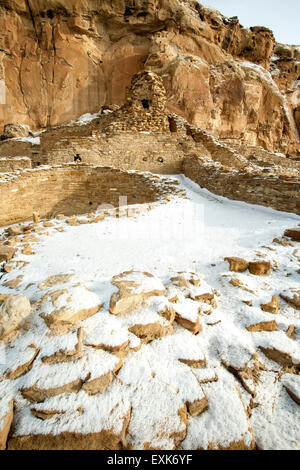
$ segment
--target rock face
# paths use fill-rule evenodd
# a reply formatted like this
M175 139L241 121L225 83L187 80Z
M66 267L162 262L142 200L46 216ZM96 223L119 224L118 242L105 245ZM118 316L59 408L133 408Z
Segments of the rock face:
M165 0L103 0L99 2L84 0L73 2L69 0L17 0L5 0L0 6L0 24L3 34L0 40L0 79L6 83L6 104L1 107L0 125L12 123L29 125L33 130L68 122L87 112L98 112L102 106L121 105L125 102L126 88L134 74L145 70L155 72L163 78L167 93L167 106L169 111L178 113L194 124L223 139L238 139L248 145L259 145L271 150L294 154L299 143L296 126L299 121L296 99L297 86L293 87L299 75L298 49L287 50L278 45L273 56L275 41L272 31L262 27L243 28L236 19L227 19L219 13L193 1Z
M295 120L297 128L297 129L300 135L300 106L298 106L295 110L294 112Z

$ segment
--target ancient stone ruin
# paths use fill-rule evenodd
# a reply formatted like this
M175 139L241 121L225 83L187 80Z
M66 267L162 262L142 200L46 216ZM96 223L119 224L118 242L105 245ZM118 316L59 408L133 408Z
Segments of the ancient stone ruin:
M0 450L259 450L300 449L300 323L299 256L300 194L300 47L277 44L272 31L264 27L244 28L238 21L192 0L124 0L50 1L38 0L0 3L0 81L5 82L6 102L0 105Z
M234 199L252 203L265 205L281 210L299 214L299 162L258 148L222 142L200 129L193 126L175 114L169 114L166 108L166 92L161 78L153 72L142 72L133 76L131 85L127 88L126 103L119 108L100 115L89 123L83 126L78 124L70 127L58 127L42 133L32 145L23 139L4 139L0 147L0 154L14 153L12 157L0 157L2 172L34 168L44 165L59 165L67 163L81 163L102 166L112 165L116 168L131 170L150 171L157 173L184 173L203 187L214 190L218 194ZM3 176L0 187L3 202L11 190L12 184ZM39 200L36 210L45 213ZM10 195L11 205L15 206L14 200ZM34 173L35 181L40 173ZM14 213L11 207L8 212ZM9 207L6 202L4 206Z

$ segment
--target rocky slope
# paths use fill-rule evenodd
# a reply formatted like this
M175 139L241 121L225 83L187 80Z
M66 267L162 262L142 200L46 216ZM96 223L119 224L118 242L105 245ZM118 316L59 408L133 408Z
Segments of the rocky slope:
M222 139L237 140L248 145L259 145L269 150L294 155L299 152L299 80L300 73L299 48L276 45L273 33L264 27L243 28L236 18L227 19L216 11L204 7L196 1L181 0L79 0L3 0L0 7L0 77L6 84L6 104L0 108L0 127L11 122L30 125L33 130L68 122L87 112L97 112L103 106L124 103L126 89L133 75L143 69L154 71L163 77L167 93L169 111L182 115L191 123Z

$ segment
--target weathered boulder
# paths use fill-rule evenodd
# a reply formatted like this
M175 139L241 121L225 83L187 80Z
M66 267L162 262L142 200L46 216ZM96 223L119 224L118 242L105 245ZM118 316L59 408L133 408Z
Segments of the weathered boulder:
M249 263L249 270L251 274L258 276L262 276L269 275L271 272L271 263L268 261L255 261Z
M5 374L5 378L11 380L15 380L20 377L27 374L31 369L33 364L39 353L39 348L32 344L27 347L24 351L21 358L20 357L17 361L19 365L10 364Z
M131 327L129 331L135 335L140 339L142 343L146 344L156 339L161 338L168 335L173 333L173 328L171 324L166 325L162 322L158 322L146 324L137 324Z
M6 449L6 445L7 439L10 429L13 418L13 400L8 400L4 398L0 399L0 450L4 450Z
M284 232L284 236L285 236L292 239L294 241L300 242L300 228L291 228L293 229L289 229Z
M63 284L60 289L54 287L47 290L40 302L41 316L54 334L63 334L74 327L78 323L94 315L102 308L103 304L98 296L94 293L90 291L83 285L80 282L76 284ZM53 277L51 280L47 280L39 286L48 285L55 281ZM63 277L64 281L67 277Z
M168 109L185 117L192 123L222 138L234 138L251 145L261 145L269 149L294 152L299 143L295 130L292 113L292 104L289 100L287 109L285 92L297 78L297 60L295 51L277 48L278 57L290 61L284 65L279 62L277 75L272 76L269 71L275 41L272 31L263 27L243 28L237 20L227 19L218 12L195 2L174 0L146 1L103 0L99 2L88 0L73 2L66 0L46 2L42 0L35 0L30 2L10 2L1 6L0 25L3 35L0 41L0 79L5 80L8 105L1 110L0 126L13 121L29 125L34 129L66 123L86 113L97 113L100 108L124 104L126 89L133 74L147 69L155 72L163 77L168 97ZM32 80L36 85L37 93L32 88Z
M299 365L299 361L296 361L293 356L289 352L283 351L277 347L269 347L259 346L259 348L264 354L267 358L283 366L284 367L292 367L296 365Z
M230 271L237 272L244 272L248 269L249 265L249 262L243 259L236 257L228 257L224 259L224 260L228 262L230 266Z
M200 308L199 304L191 299L187 299L183 301L174 305L174 309L176 313L176 321L183 327L189 330L194 334L197 334L202 331L202 326L200 320Z
M25 296L21 294L17 295L13 295L8 297L0 307L0 341L14 331L20 328L25 324L26 320L30 314L31 310L31 305L29 299Z
M269 303L261 305L261 309L266 312L273 313L271 314L276 314L279 312L280 306L280 300L277 296L273 296L271 301Z
M188 289L192 288L194 286L200 286L201 282L201 277L199 274L191 272L180 272L175 276L170 278L171 282L175 285L179 287L185 287Z
M0 263L8 261L13 258L16 252L16 249L12 247L1 245L0 246Z
M25 125L17 124L5 124L3 132L1 136L0 135L0 140L4 140L12 138L17 138L28 137L30 134L30 130L29 126Z
M286 290L280 294L280 297L287 302L293 307L297 309L298 311L300 308L300 289L298 288L292 288L287 290Z
M269 321L267 322L261 322L247 327L247 330L250 332L261 332L265 331L269 332L273 331L277 331L278 328L277 325L276 321Z
M57 274L59 275L54 275L49 277L44 281L38 285L39 289L44 290L58 285L65 284L69 281L71 280L72 276L71 274Z
M129 272L125 272L113 278L112 283L114 285L118 288L118 292L112 294L110 301L110 305L109 309L111 314L116 315L125 315L130 314L138 309L147 298L154 296L159 296L164 295L166 290L161 281L149 273L131 271Z

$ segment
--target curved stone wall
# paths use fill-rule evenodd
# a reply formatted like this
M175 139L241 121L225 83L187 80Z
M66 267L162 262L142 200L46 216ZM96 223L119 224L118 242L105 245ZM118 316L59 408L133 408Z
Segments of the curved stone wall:
M177 192L176 185L167 178L159 179L159 185L155 183L158 177L135 172L128 172L108 167L93 167L82 164L71 164L61 166L23 171L17 174L4 174L0 180L0 226L3 226L31 219L35 211L43 218L52 218L59 214L63 214L67 216L82 214L96 210L102 204L108 204L118 207L120 197L127 198L128 205L154 202L165 198L168 194ZM122 200L122 204L127 200Z

